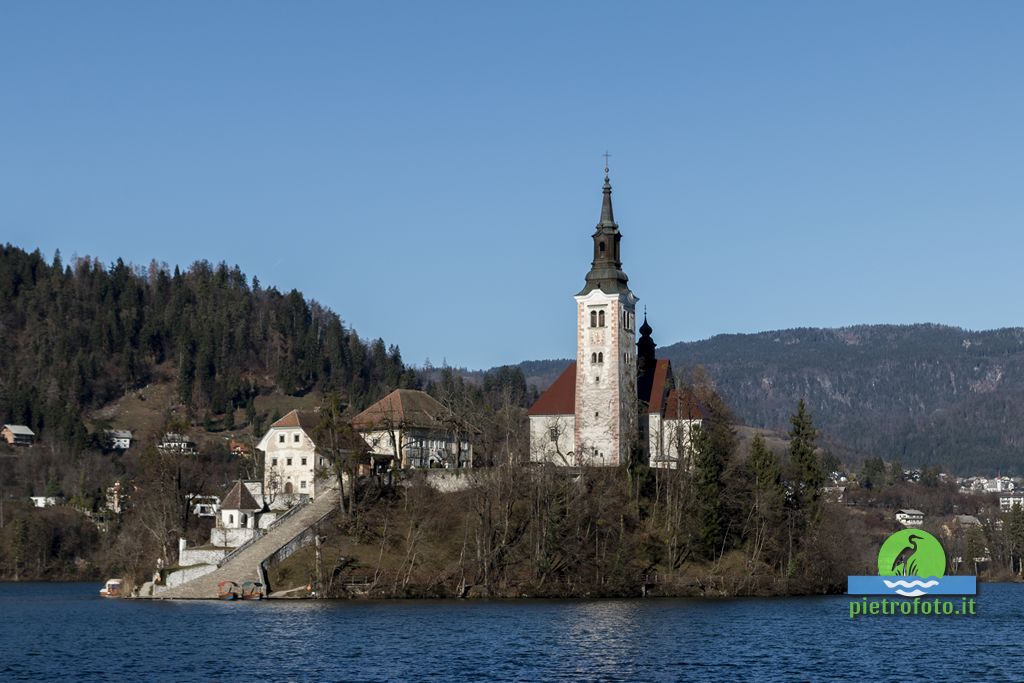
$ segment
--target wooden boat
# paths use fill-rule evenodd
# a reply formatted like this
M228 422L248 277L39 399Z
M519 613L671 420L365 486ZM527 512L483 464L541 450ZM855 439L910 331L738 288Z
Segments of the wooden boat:
M241 597L244 600L261 600L263 597L263 585L259 582L247 581L242 584Z
M123 581L120 579L108 579L104 586L98 593L103 597L122 597L122 589Z
M218 599L232 601L240 598L239 585L232 581L222 581L218 583Z

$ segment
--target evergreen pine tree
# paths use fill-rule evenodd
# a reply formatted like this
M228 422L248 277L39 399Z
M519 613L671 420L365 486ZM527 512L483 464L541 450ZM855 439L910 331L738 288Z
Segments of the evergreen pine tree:
M754 527L751 537L754 552L769 565L778 566L782 561L781 531L783 527L785 499L785 489L782 481L780 464L776 455L767 446L762 436L758 433L751 443L746 465L752 484L752 500Z
M1014 503L1010 513L1007 528L1011 560L1011 570L1019 575L1024 576L1024 512L1019 503Z
M724 461L714 446L710 429L704 426L694 426L692 436L692 442L694 454L694 476L693 481L697 505L698 543L699 554L706 559L714 559L721 543L724 521L724 510L721 478L725 468Z
M815 452L817 432L803 400L798 403L797 412L791 418L789 457L794 476L794 493L797 508L804 514L806 520L816 519L824 481L820 460Z

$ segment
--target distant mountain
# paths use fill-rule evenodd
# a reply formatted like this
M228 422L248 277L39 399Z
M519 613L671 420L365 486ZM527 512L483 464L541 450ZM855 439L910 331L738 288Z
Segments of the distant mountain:
M870 325L831 329L806 328L748 334L719 335L703 341L679 343L659 348L658 356L671 359L677 372L685 374L702 364L744 424L783 431L798 399L805 398L824 439L844 457L856 460L858 454L875 454L910 465L941 464L955 472L1024 473L1024 327L975 332L953 327L925 324L921 325ZM531 361L521 365L525 374L543 389L569 361Z

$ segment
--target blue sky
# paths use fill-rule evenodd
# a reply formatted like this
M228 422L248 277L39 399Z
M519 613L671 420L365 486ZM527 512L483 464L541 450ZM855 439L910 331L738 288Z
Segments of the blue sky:
M296 288L338 311L361 334L399 344L407 361L480 367L574 354L574 301L589 265L591 233L599 215L602 153L609 149L625 269L662 345L729 332L864 323L938 322L979 329L1024 323L1019 303L1024 173L1023 5L1015 2L779 2L690 3L517 2L513 3L5 3L0 13L0 239L24 248L146 263L228 262L283 290Z

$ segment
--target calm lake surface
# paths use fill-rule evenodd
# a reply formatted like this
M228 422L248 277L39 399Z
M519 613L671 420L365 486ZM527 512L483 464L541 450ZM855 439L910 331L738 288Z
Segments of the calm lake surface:
M98 584L34 584L0 584L0 680L173 680L498 681L583 680L624 681L789 681L1024 680L1024 585L988 584L980 586L976 617L848 617L849 597L723 600L618 600L598 601L184 602L105 600L97 596Z

